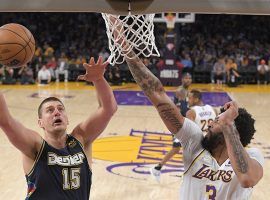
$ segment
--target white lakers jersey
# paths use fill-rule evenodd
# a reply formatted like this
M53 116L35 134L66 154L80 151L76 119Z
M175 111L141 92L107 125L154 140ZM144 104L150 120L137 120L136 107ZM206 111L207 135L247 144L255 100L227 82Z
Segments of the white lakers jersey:
M196 114L195 123L198 124L203 132L206 133L207 127L208 129L208 124L216 118L216 114L212 106L208 105L203 105L205 106L194 106L190 109L194 110Z
M220 166L215 159L211 155L208 151L203 149L201 145L201 140L203 136L202 132L196 124L190 120L186 118L182 128L175 136L180 140L183 148L183 155L185 172L183 178L183 182L181 186L180 196L180 200L245 200L250 199L252 191L252 188L243 188L240 184L237 177L234 172L229 159L228 159ZM257 148L251 148L246 150L251 158L255 159L263 166L264 159L262 154Z

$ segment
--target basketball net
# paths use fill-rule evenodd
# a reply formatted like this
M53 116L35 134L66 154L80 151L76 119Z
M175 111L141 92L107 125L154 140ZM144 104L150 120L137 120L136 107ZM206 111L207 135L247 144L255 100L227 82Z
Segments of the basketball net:
M153 22L154 18L154 14L138 15L119 16L105 13L102 13L102 16L105 21L109 45L109 47L111 54L109 58L110 65L120 64L124 62L126 57L130 59L134 58L137 56L143 55L145 57L156 56L160 56L160 55L155 44L154 28L154 24ZM117 23L110 19L117 19ZM121 24L121 30L119 30L119 24ZM131 54L132 51L136 54ZM126 40L123 42L123 38Z
M174 29L175 25L176 17L174 14L175 13L168 13L165 15L165 19L166 23L168 29Z

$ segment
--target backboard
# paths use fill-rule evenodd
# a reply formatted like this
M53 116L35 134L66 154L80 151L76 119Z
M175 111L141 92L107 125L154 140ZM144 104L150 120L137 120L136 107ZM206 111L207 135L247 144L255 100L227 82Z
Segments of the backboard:
M239 14L270 14L270 0L75 0L24 0L23 2L20 0L0 0L0 12L7 12L13 11L22 12L34 12L39 11L62 12L89 12L108 13L122 15L129 15L128 6L130 3L131 14L143 14L167 12L199 13Z
M180 23L191 23L195 22L195 13L173 13L175 16L175 22ZM154 22L164 22L164 23L166 22L165 18L167 13L163 12L164 13L159 13L155 14Z

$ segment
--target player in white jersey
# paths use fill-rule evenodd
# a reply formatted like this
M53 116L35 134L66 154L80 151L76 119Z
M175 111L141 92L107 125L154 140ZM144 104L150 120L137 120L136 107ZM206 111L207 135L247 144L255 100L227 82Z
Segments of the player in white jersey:
M188 104L191 108L187 111L186 116L188 118L195 122L201 129L205 135L208 125L208 124L216 118L216 112L212 106L208 105L204 105L202 101L202 95L200 91L192 89L188 94ZM173 143L172 148L156 166L152 168L150 168L150 173L159 183L160 181L161 169L172 157L178 153L179 153L181 146L180 142L177 138L173 137Z
M253 187L262 178L263 172L262 164L263 165L264 159L260 151L255 148L244 148L250 141L253 135L249 133L255 132L254 127L246 124L254 124L254 121L245 109L239 108L239 114L232 123L234 117L237 113L237 105L233 102L226 104L227 110L224 114L219 115L210 125L207 135L204 138L201 131L195 123L188 119L184 120L183 126L176 136L182 142L183 147L184 166L185 170L180 193L181 199L198 200L245 200L250 199ZM221 133L219 128L223 129Z
M190 108L186 114L186 117L190 119L199 125L199 126L203 132L204 136L205 135L208 128L208 125L215 119L217 115L217 111L211 106L207 104L204 104L202 100L202 95L200 91L194 89L190 91L188 97L188 103Z
M205 138L197 124L181 115L176 106L167 95L159 79L154 76L132 51L126 60L135 80L156 108L163 121L169 130L175 137L179 139L183 149L183 159L185 171L180 195L182 200L203 200L208 199L215 200L242 200L249 199L252 189L259 181L263 175L263 157L260 151L256 148L248 150L245 148L250 142L255 132L254 123L255 121L249 113L243 108L238 108L237 102L229 102L224 105L225 112L217 116L215 120L210 123Z
M146 67L138 56L132 51L128 51L127 55L125 59L134 79L158 111L161 118L170 132L178 138L183 148L183 157L185 172L181 192L181 200L202 200L206 199L217 200L240 200L249 199L253 187L259 182L263 175L263 157L261 152L257 149L246 150L245 148L250 142L255 132L254 123L255 121L249 113L243 108L238 108L237 102L229 102L224 105L225 112L217 116L215 120L209 124L205 138L200 128L192 121L182 116L176 106L168 96L165 91L159 79L152 74L150 70ZM121 23L115 18L111 17L111 24L117 27L117 31L114 32L114 36L122 47L124 52L129 46L124 35L118 37L123 27Z

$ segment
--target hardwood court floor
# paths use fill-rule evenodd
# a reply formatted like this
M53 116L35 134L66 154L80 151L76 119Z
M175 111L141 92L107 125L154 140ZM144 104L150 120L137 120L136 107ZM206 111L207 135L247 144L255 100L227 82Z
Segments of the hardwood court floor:
M147 159L138 159L138 151L142 150L143 139L147 138L149 139L153 138L156 132L163 133L168 131L160 119L154 108L150 106L119 106L119 109L104 132L96 142L93 147L93 182L90 199L97 200L149 200L153 199L158 200L170 200L179 199L179 189L181 181L180 172L172 172L162 175L161 184L154 181L148 173L148 169L156 163L155 158L161 156L148 149L146 154L151 156ZM39 97L44 97L50 95L54 95L62 97L68 113L70 123L69 130L84 119L96 109L98 105L96 99L95 92L92 86L88 86L81 83L61 83L48 86L0 86L0 90L5 94L6 100L12 115L26 126L37 131L42 135L42 131L37 124L37 108L41 100ZM261 182L255 187L252 199L261 200L269 199L270 193L270 174L269 170L270 166L270 132L270 86L263 86L252 85L250 86L243 86L236 88L221 88L225 91L242 106L247 108L254 116L256 120L256 126L257 132L255 137L255 141L263 150L266 157L264 172L264 176ZM22 168L20 152L11 145L1 130L0 131L0 200L4 199L13 200L24 199L26 192L26 184ZM206 91L217 91L213 85L208 85L194 84L191 88L199 88ZM114 87L115 90L139 90L135 84L128 84L120 87ZM175 90L175 87L165 88L169 91ZM159 136L160 141L169 136ZM158 152L161 148L157 147Z

